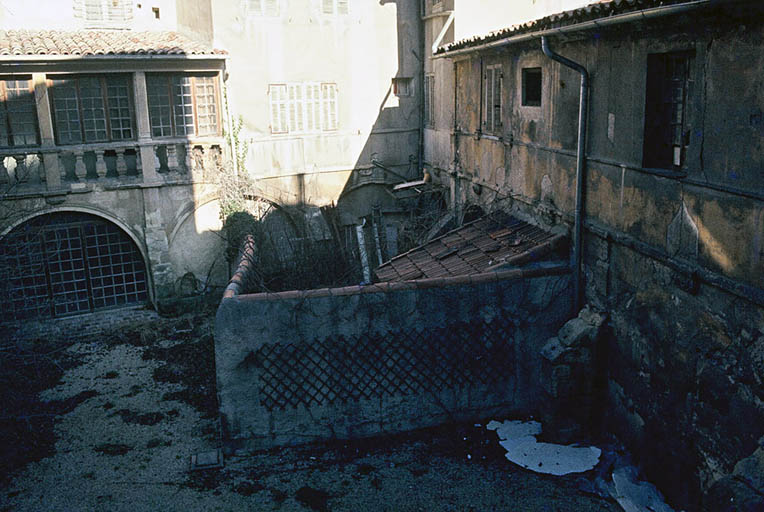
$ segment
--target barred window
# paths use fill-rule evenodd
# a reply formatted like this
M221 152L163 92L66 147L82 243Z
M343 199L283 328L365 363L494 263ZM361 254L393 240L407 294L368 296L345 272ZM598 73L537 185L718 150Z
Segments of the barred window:
M126 76L116 75L104 77L86 76L59 78L49 81L56 136L58 144L71 144L125 140L134 139L132 92L130 79Z
M39 135L36 107L34 96L34 90L32 80L0 80L0 132L0 146L27 146L39 144Z
M304 83L274 84L269 85L269 97L271 112L271 133L305 133L336 130L338 126L337 105L337 84L329 83L308 82Z
M202 136L219 134L219 113L217 83L216 77L212 75L201 75L153 74L146 77L150 124L153 137L189 136L197 135Z

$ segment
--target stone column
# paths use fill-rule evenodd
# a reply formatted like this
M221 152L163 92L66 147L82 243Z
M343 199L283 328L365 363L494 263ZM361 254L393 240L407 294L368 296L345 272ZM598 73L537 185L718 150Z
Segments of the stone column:
M138 143L140 155L141 169L144 183L155 183L160 181L155 164L154 146L151 137L146 84L145 76L144 72L138 71L133 74L133 82L136 119L137 123Z
M160 187L148 187L143 189L143 194L145 225L145 239L154 286L156 302L161 302L173 294L174 275L169 256L169 243L162 216L161 207Z
M45 172L45 179L48 190L61 188L61 179L62 173L59 167L59 156L55 143L54 130L51 113L46 77L45 73L34 73L33 77L34 91L41 142L41 147L42 161Z

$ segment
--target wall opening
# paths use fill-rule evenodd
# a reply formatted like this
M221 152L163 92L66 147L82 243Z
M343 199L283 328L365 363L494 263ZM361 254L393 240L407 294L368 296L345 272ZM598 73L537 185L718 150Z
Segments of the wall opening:
M108 308L141 303L148 300L148 280L145 263L136 245L124 231L114 224L99 217L78 212L61 212L39 216L15 228L5 236L0 244L0 322L18 320L67 316Z

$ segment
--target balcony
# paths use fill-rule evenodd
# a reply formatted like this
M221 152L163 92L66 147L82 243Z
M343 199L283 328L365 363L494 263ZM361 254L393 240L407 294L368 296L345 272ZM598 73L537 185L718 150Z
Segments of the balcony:
M88 184L100 184L111 189L120 186L160 185L165 183L214 181L223 164L223 141L219 138L194 139L171 139L139 143L135 141L64 146L49 148L0 148L0 194L7 196L38 194L45 191L58 192L82 188ZM148 156L149 162L142 162Z

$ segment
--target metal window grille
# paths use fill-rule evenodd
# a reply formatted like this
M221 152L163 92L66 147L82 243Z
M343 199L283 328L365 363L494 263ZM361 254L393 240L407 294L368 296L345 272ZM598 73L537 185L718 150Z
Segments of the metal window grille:
M115 225L93 216L76 213L63 213L41 216L15 229L0 242L0 308L3 312L2 321L32 318L65 316L109 307L143 302L148 299L146 269L141 255L130 238Z

